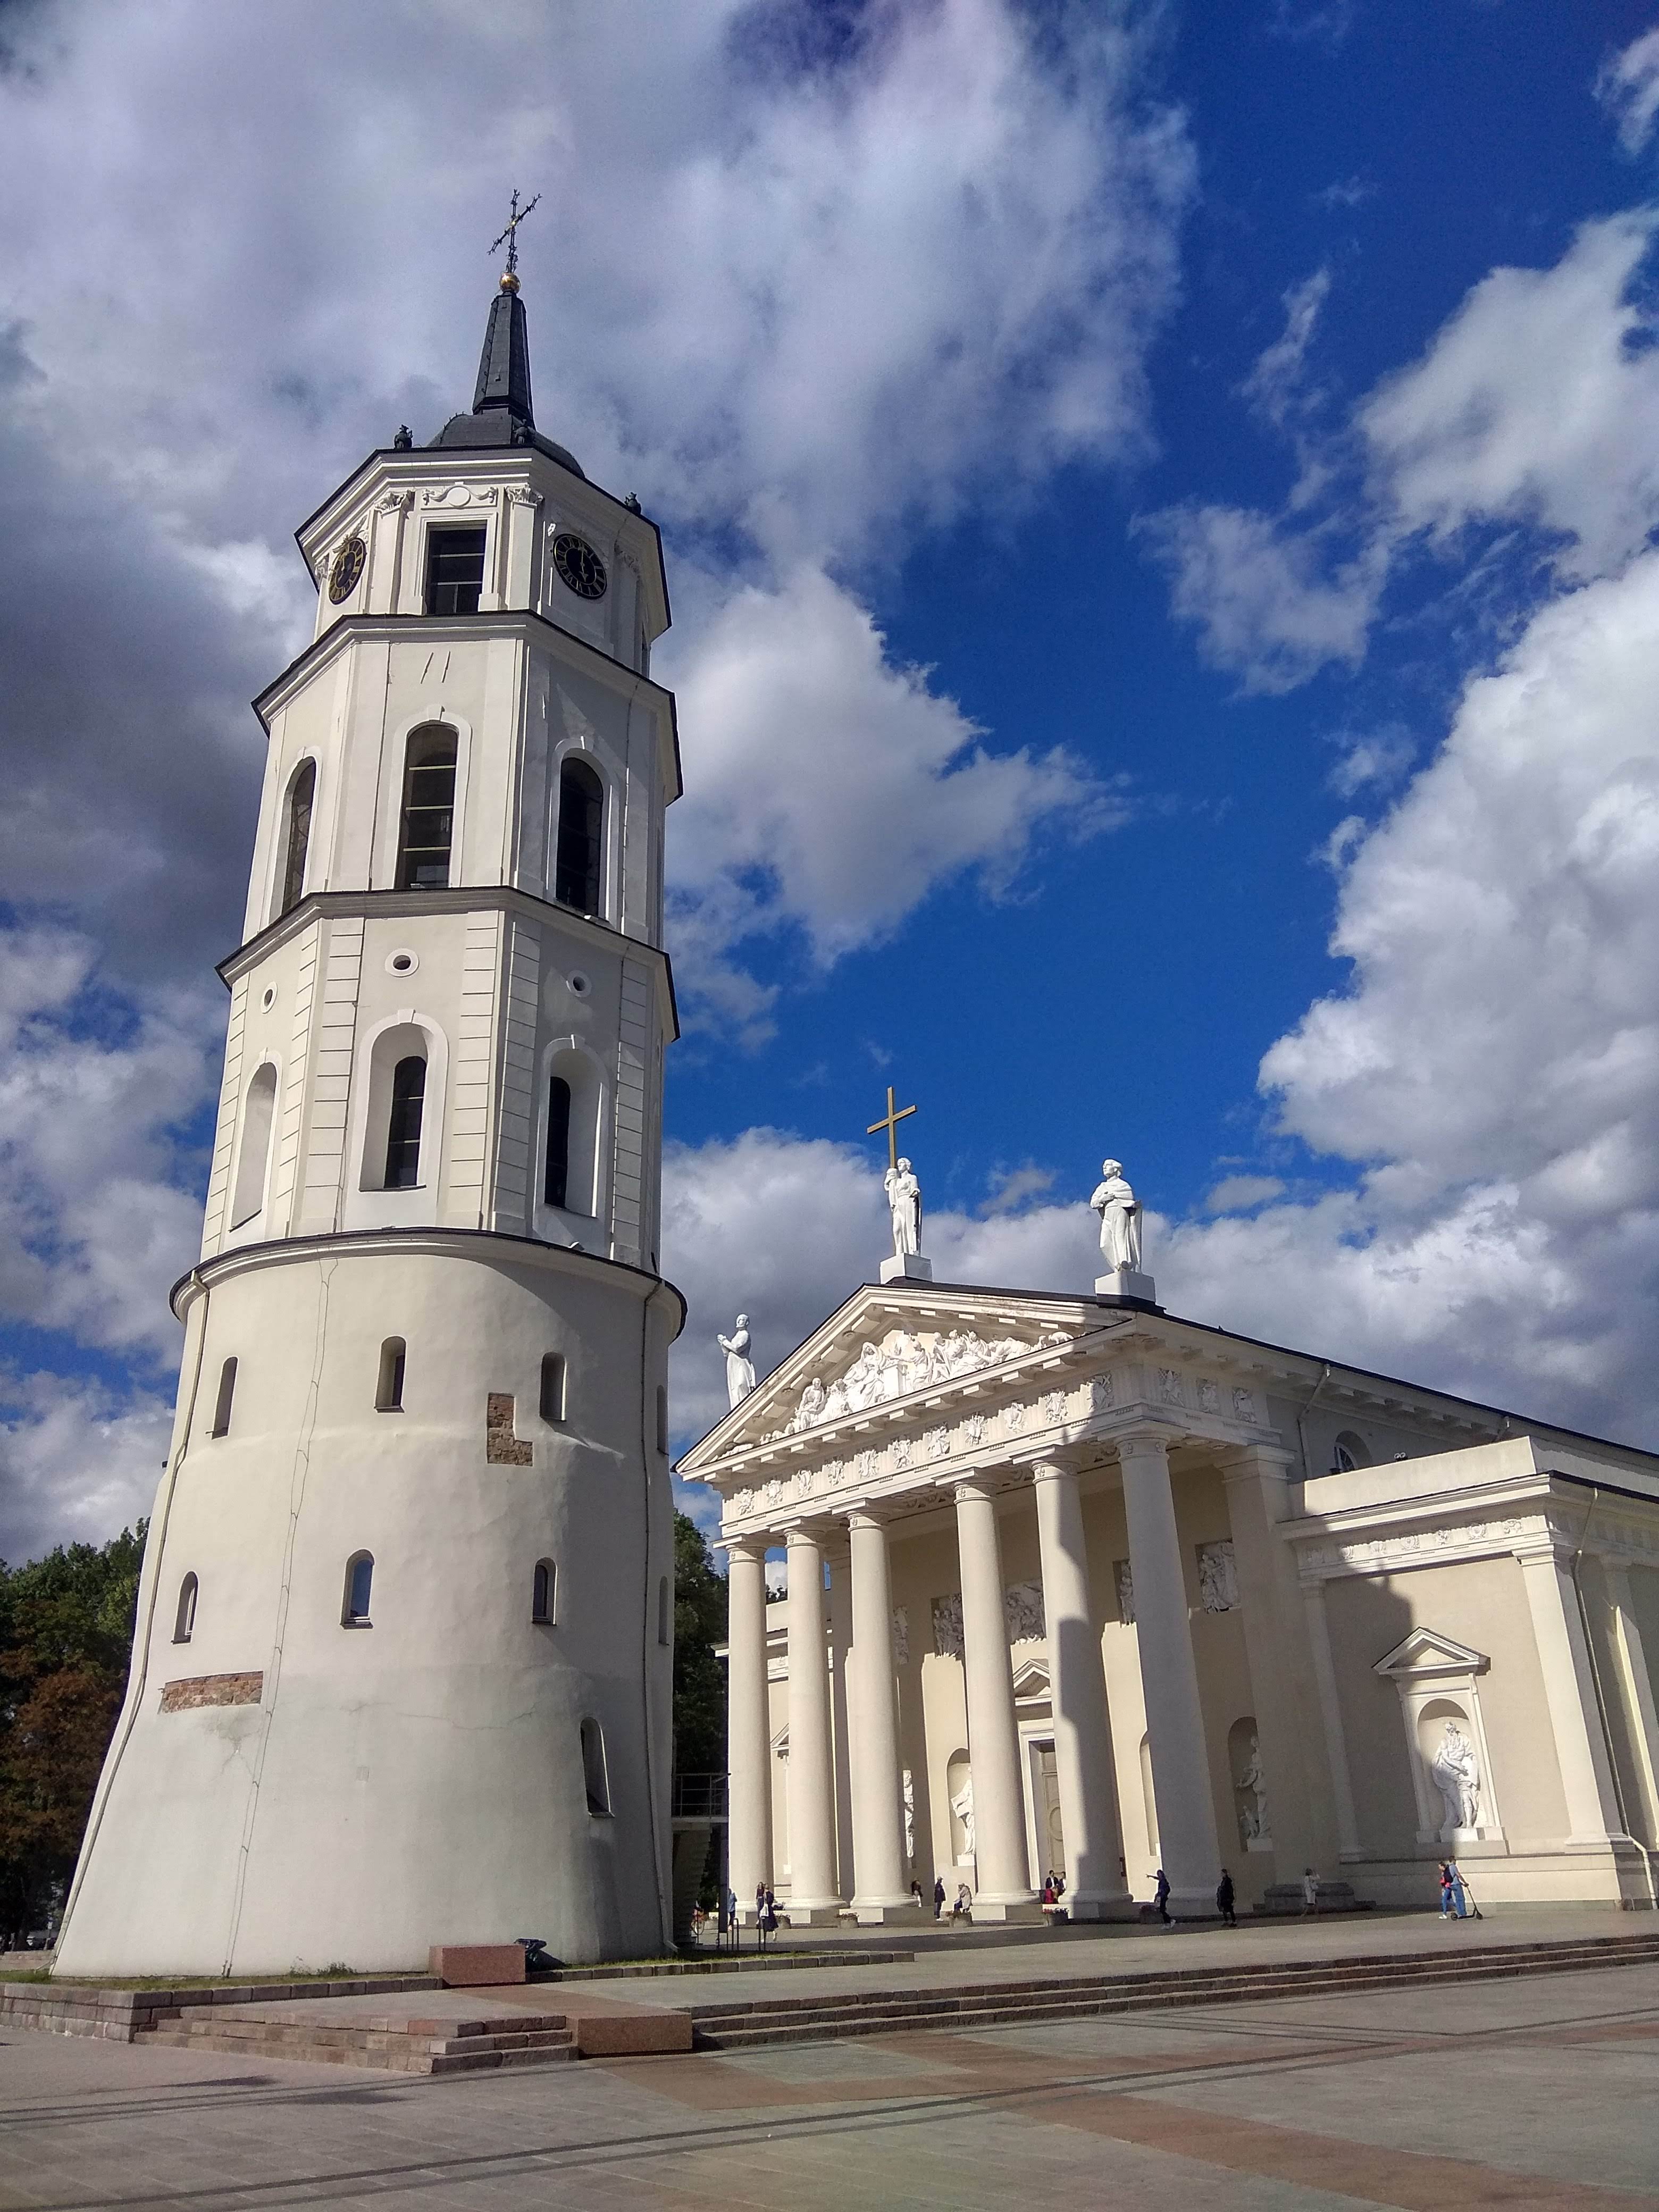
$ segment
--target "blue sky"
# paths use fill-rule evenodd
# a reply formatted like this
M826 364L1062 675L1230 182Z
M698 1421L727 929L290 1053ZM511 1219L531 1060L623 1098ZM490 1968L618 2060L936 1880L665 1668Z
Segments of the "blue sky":
M413 0L362 15L290 0L236 34L200 0L143 10L15 0L0 12L0 180L14 218L0 288L0 630L18 676L0 712L13 804L0 830L0 1313L6 1316L0 1556L112 1528L143 1506L162 1445L176 1342L164 1291L192 1249L224 1007L210 968L234 939L257 790L257 730L244 702L292 651L310 590L287 533L398 420L425 436L469 390L506 186L546 193L522 243L539 422L664 524L678 619L657 667L679 690L688 797L673 817L673 951L688 1035L671 1059L665 1267L693 1303L674 1383L682 1441L720 1407L716 1332L746 1306L767 1365L872 1271L884 1242L872 1120L890 1080L905 1103L941 1274L1073 1288L1093 1273L1087 1194L1109 1147L1152 1211L1146 1256L1172 1309L1659 1445L1650 1343L1659 1258L1658 853L1659 384L1651 322L1659 20L1650 7L1279 1L1198 7L503 4L482 20Z

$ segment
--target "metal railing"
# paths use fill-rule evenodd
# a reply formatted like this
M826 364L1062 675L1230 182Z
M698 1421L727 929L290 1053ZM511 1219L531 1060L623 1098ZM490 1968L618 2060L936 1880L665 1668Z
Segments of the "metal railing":
M726 1821L728 1811L728 1776L723 1772L676 1773L672 1780L672 1815L676 1818Z

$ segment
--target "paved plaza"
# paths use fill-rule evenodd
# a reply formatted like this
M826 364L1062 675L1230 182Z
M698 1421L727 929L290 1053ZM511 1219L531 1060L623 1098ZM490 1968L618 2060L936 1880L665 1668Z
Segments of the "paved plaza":
M0 2205L7 2212L177 2205L198 2212L256 2212L274 2206L560 2207L970 2208L1019 2206L1255 2207L1659 2208L1659 1966L1641 1966L1215 2006L970 2033L935 2031L719 2055L608 2061L444 2080L392 2079L337 2067L272 2065L7 2031L0 2034Z

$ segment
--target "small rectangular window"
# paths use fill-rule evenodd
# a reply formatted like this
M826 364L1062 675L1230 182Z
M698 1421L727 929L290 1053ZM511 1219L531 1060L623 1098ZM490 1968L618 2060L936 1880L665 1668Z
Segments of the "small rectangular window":
M428 540L426 611L428 615L475 614L478 611L485 557L486 528L477 527L432 529Z
M210 1432L212 1437L222 1437L229 1432L238 1364L237 1359L234 1356L222 1362L214 1415Z
M656 1447L659 1453L666 1456L669 1449L668 1393L665 1385L659 1384L656 1389Z
M566 1366L563 1356L550 1352L542 1361L540 1409L542 1419L550 1424L562 1424L566 1419Z

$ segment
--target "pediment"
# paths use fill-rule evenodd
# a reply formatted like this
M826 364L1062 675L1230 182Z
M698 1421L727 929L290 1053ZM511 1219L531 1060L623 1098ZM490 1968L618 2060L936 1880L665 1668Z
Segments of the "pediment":
M1373 1665L1375 1673L1392 1679L1477 1673L1486 1670L1490 1663L1488 1656L1439 1632L1421 1626L1413 1629L1401 1643Z
M1078 1301L1046 1299L1015 1293L993 1295L865 1285L683 1457L679 1472L697 1474L732 1454L830 1426L841 1420L959 1384L1036 1352L1068 1346L1089 1328L1090 1320Z
M1013 1677L1014 1697L1018 1702L1033 1702L1050 1700L1052 1697L1050 1676L1045 1662L1033 1660L1017 1669Z

